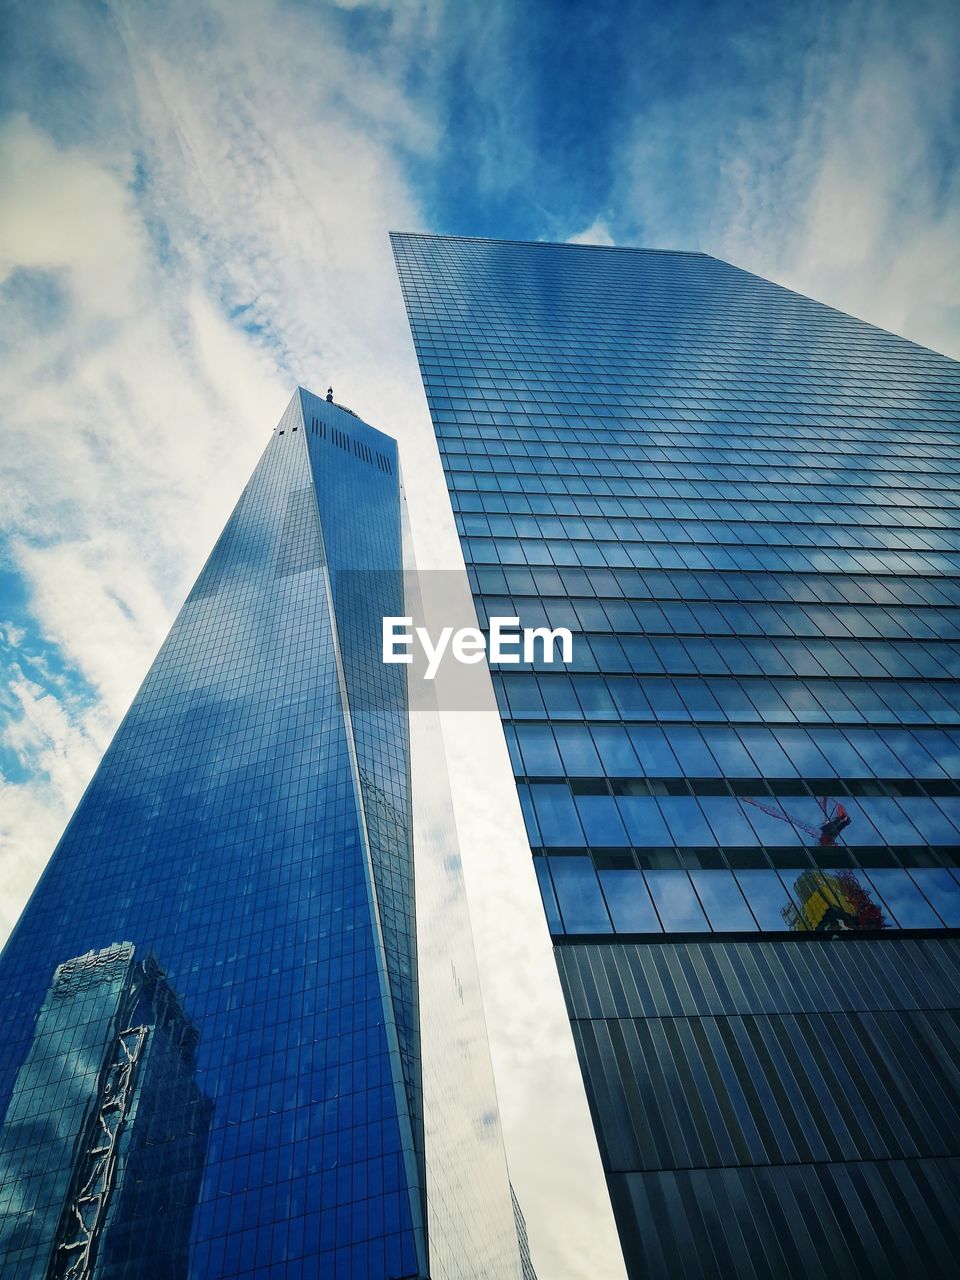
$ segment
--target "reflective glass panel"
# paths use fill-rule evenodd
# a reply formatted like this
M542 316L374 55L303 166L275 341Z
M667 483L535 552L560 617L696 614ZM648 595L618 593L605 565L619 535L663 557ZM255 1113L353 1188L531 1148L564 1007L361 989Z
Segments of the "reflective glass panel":
M708 928L706 918L686 871L662 870L651 870L644 873L650 892L663 925L667 932L704 930Z
M584 856L563 856L548 859L565 928L568 933L602 933L611 931L611 924L600 889L596 871L591 858Z

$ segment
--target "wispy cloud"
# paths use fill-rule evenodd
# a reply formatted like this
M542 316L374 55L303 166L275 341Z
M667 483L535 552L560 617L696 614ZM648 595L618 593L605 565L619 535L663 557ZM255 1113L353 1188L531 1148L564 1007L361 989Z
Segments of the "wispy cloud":
M406 485L425 562L455 565L459 556L387 237L388 228L424 226L424 207L412 180L449 141L443 111L457 67L478 79L485 59L492 74L472 104L505 145L517 131L518 92L508 95L497 54L509 7L496 23L468 15L458 24L442 5L342 6L340 11L267 2L236 5L176 2L166 5L62 6L45 39L21 29L11 71L18 107L0 123L0 217L3 367L5 576L0 579L0 620L19 653L7 655L0 877L11 925L297 381L322 391L332 379L340 399L402 440ZM564 1017L544 1020L535 977L525 1006L510 999L495 935L486 948L489 1009L499 1061L511 1063L522 1045L528 1069L499 1082L516 1160L513 1172L537 1252L549 1275L611 1275L596 1225L604 1194L598 1168L589 1192L576 1143L593 1144ZM490 141L476 150L479 177L491 190L505 179ZM514 957L511 971L539 964L561 1009L546 937L537 958ZM464 833L465 859L485 855L488 824ZM530 878L529 858L521 845L517 865Z
M580 244L610 246L616 244L606 218L599 215L591 224L581 231L568 237L567 243Z
M724 55L725 75L692 77L676 95L638 104L621 136L620 181L609 222L619 242L704 250L945 352L960 355L960 184L956 125L960 106L955 68L960 42L960 15L955 7L936 2L913 6L908 15L900 4L855 2L785 11L781 22L712 37Z
M62 0L37 21L10 24L0 124L0 409L4 420L0 623L6 642L0 883L11 923L297 381L321 390L332 380L341 399L401 440L416 538L426 566L456 565L459 557L386 237L390 227L706 250L956 355L960 350L956 55L960 14L944 2L903 7L892 0L764 8L699 4L450 5L441 0L313 5L267 0L92 4ZM601 1275L603 1263L589 1252L591 1206L576 1199L576 1171L558 1157L548 1179L534 1152L561 1152L564 1133L545 1134L538 1103L563 1035L515 997L515 973L487 969L488 1005L503 1029L494 1054L514 1068L503 1112L524 1144L518 1188L548 1275ZM496 910L478 867L518 886L530 870L507 784L496 807L468 781L480 729L450 725L468 881L472 848L481 950L502 954L514 915ZM522 963L536 967L549 953L533 940ZM486 752L504 751L495 733Z
M724 239L733 256L749 253L757 268L845 309L953 355L960 355L960 172L956 164L958 97L955 69L960 45L960 13L940 6L920 6L906 23L899 5L869 5L850 13L842 30L843 47L860 52L842 65L827 45L811 55L803 105L808 125L799 131L786 168L783 191L797 194L791 206L758 174L744 190L758 192ZM772 204L775 216L762 215Z

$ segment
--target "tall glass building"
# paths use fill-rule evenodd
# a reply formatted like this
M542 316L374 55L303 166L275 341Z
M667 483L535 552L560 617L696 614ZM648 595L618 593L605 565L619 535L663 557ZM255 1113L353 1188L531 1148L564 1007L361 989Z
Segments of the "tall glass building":
M298 389L88 789L0 960L0 1271L6 1280L227 1280L520 1278L529 1260L516 1226L453 846L423 848L427 940L444 939L443 963L418 981L409 736L404 668L381 663L380 619L404 613L402 506L396 443L346 410ZM470 1049L454 1098L449 1076Z
M572 663L495 671L494 682L612 1202L631 1277L955 1276L960 1248L960 683L960 365L936 354L703 254L395 234L393 248L479 618L500 616L575 632Z

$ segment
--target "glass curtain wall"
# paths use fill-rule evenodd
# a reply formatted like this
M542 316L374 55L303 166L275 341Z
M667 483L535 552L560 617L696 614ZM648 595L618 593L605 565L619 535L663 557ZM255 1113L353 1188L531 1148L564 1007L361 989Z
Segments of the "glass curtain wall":
M335 405L297 391L86 792L0 961L0 1100L4 1196L0 1271L12 1280L53 1276L170 1277L345 1278L428 1275L407 724L403 668L384 666L363 639L372 616L402 612L400 499L396 443ZM101 1115L119 1110L131 1149L105 1182L97 1158ZM166 1015L152 1011L131 966L163 967ZM169 1151L149 1154L160 1134ZM142 1047L128 1033L144 1028Z
M880 1268L946 1267L955 1234L947 1214L922 1252L914 1207L917 1195L956 1205L957 1072L945 1069L945 1034L900 1022L906 1008L956 1010L957 997L884 986L908 954L883 940L939 937L936 951L910 941L910 983L956 962L954 931L960 924L960 520L960 367L951 360L703 254L393 234L397 267L479 619L516 615L524 626L571 628L574 660L561 667L535 663L494 671L494 683L621 1232L635 1275L713 1275L724 1246L723 1220L759 1250L758 1274L820 1274L824 1249L847 1259L866 1249ZM883 1089L839 1046L867 1035L859 1024L816 1029L820 1063L794 1061L790 1086L759 1065L748 1102L736 1096L752 1067L711 1047L709 1016L770 1018L789 1045L800 1036L788 973L799 969L804 1018L832 1009L837 996L819 981L822 964L850 968L849 990L860 989L866 965L885 994L870 1053L887 1063L918 1055L933 1074L922 1098L902 1080ZM845 1105L881 1127L894 1112L905 1127L894 1141L873 1132L816 1156L790 1146L781 1130ZM621 1140L627 1122L655 1135L665 1123L651 1092L658 1077L675 1100L696 1080L708 1099L700 1113L674 1100L669 1123L693 1124L701 1145L680 1150L653 1137L642 1152ZM886 1191L862 1181L915 1156L937 1189ZM660 986L682 1003L693 965L706 994L683 1024L657 1002ZM770 1197L803 1195L830 1228L777 1217ZM777 1133L756 1151L735 1136L743 1105ZM818 1160L847 1160L840 1218ZM724 1034L766 1036L769 1024L723 1021ZM691 1044L661 1040L686 1027ZM800 939L826 950L796 951Z

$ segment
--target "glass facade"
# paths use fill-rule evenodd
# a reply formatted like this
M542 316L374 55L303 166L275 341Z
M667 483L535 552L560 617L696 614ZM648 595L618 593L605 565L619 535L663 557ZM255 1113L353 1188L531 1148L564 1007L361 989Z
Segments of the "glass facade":
M494 683L629 1268L634 1275L826 1275L841 1252L860 1275L951 1274L960 1138L953 1124L958 1080L943 1051L960 1003L954 986L920 994L927 968L955 967L960 908L960 519L960 365L706 255L394 234L395 258L479 618L518 617L523 625L573 630L573 662L496 670ZM867 1125L870 1140L795 1146L796 1129L843 1097L844 1124ZM915 1054L929 1063L929 1087L897 1093L847 1060L869 1054L885 1066ZM870 975L886 1001L859 1018L820 983L827 963L853 991ZM779 1036L794 1076L751 1070L745 1043ZM707 994L686 1012L643 1002L647 987L682 996L696 981ZM916 1202L954 1206L931 1235ZM747 1108L765 1137L754 1147L737 1130ZM673 1124L698 1136L682 1145L658 1137ZM740 1254L724 1253L726 1235L741 1233ZM630 1145L622 1136L631 1126L651 1141ZM882 1127L901 1116L896 1142ZM578 976L589 962L593 996ZM587 1043L602 1021L607 1039Z
M194 1082L197 1029L185 1019L178 1001L152 955L140 961L130 943L76 957L58 967L36 1023L28 1054L19 1072L0 1135L0 1254L18 1257L24 1274L79 1280L87 1276L124 1275L131 1258L143 1277L183 1276L213 1108ZM151 1248L145 1255L138 1238L148 1230Z
M380 662L380 618L403 613L401 497L396 443L342 408L298 389L87 791L0 960L0 1159L3 1175L0 1270L7 1280L254 1277L258 1280L383 1280L430 1275L408 727L404 668ZM513 1249L482 1274L520 1277L521 1260L501 1146L503 1216L510 1222ZM447 1193L442 1229L455 1230L455 1200ZM500 1142L494 1099L490 1132L487 1144ZM438 1276L474 1274L450 1264Z

